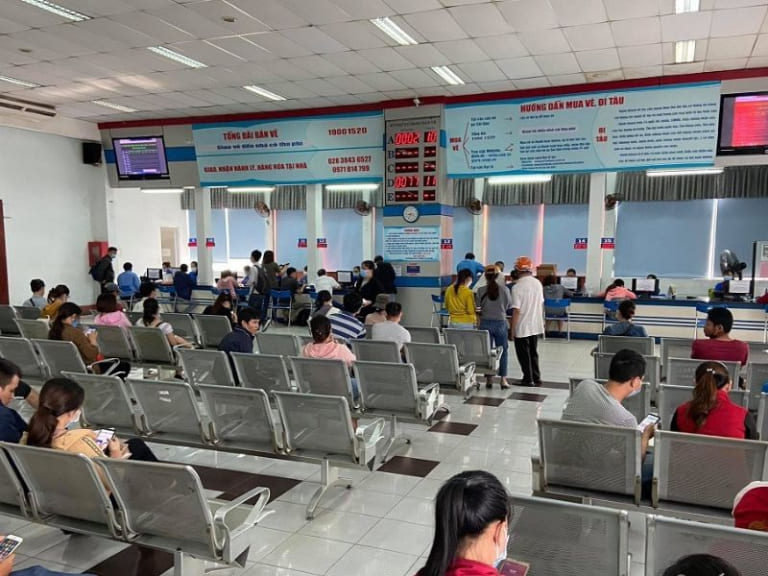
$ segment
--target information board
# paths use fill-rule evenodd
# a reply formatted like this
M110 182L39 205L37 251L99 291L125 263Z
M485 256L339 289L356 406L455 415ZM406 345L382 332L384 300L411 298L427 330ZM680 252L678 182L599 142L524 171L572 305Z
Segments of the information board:
M614 91L452 106L446 107L447 153L447 173L454 178L487 176L498 174L571 172L706 166L713 165L716 150L720 99L720 82L670 87Z
M388 261L440 261L441 234L439 226L421 227L393 227L385 226L383 239L384 259Z
M259 120L212 124L193 124L193 135L201 186L242 186L272 184L300 184L344 181L349 182L380 181L383 177L383 161L382 146L384 130L383 113L369 113L274 120Z
M386 124L386 205L436 202L439 177L438 166L440 117L432 117L389 120Z

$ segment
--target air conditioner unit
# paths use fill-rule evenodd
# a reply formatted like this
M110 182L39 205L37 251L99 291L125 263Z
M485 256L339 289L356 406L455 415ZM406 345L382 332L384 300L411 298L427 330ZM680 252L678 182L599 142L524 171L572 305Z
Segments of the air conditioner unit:
M54 118L57 114L56 108L50 105L17 98L0 93L0 115L23 117L29 120L39 121L48 118Z

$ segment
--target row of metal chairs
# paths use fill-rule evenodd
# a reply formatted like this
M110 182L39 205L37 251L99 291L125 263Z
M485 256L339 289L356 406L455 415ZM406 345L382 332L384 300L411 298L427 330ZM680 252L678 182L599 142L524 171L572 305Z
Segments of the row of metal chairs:
M167 552L174 555L174 576L203 576L206 561L244 568L255 534L253 529L268 513L264 511L270 495L268 488L256 487L228 503L207 498L198 474L191 466L162 463L150 463L107 458L91 459L79 454L45 448L37 448L14 444L0 443L0 513L78 534L107 538ZM254 504L245 504L254 498Z

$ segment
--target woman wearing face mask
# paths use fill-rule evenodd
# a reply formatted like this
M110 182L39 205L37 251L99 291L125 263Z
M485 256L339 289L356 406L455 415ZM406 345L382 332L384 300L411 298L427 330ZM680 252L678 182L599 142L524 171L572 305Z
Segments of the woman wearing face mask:
M142 439L134 438L124 443L113 436L103 450L96 442L97 432L89 429L78 428L70 429L79 426L81 411L84 400L84 390L75 382L66 378L53 378L45 383L41 390L38 408L30 420L29 424L27 444L31 446L44 447L78 453L91 458L104 457L151 461L158 460Z
M452 477L443 484L438 493L435 504L435 531L433 544L426 563L416 576L499 576L497 569L507 556L508 532L508 521L511 515L511 502L506 490L495 476L485 471L466 471Z
M375 267L374 262L370 260L366 260L361 263L360 277L355 286L355 290L360 293L364 301L364 306L357 316L363 320L369 314L375 311L374 303L377 295L383 293L383 289L378 279L374 278L373 274Z
M463 268L458 272L456 282L447 289L444 296L446 309L450 315L450 328L471 330L475 328L476 320L476 315L474 295L472 291L469 287L473 281L472 273L469 269Z

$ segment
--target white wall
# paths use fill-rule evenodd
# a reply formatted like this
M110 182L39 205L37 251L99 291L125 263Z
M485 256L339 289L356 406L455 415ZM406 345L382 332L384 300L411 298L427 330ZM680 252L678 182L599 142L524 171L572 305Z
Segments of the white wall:
M89 305L95 301L95 284L88 274L87 245L88 240L108 240L104 236L94 237L91 205L104 197L105 168L82 164L81 140L54 135L0 126L0 197L4 202L10 298L12 304L20 303L29 296L29 279L41 277L49 287L62 282L70 287L72 301Z
M119 251L115 267L118 274L122 269L122 263L130 261L134 266L134 271L141 275L147 267L160 267L162 260L160 227L175 227L179 229L177 249L180 261L173 264L188 263L188 251L187 247L188 233L186 214L180 207L180 198L178 194L145 194L138 188L112 188L107 193L110 228L110 243L118 247Z

